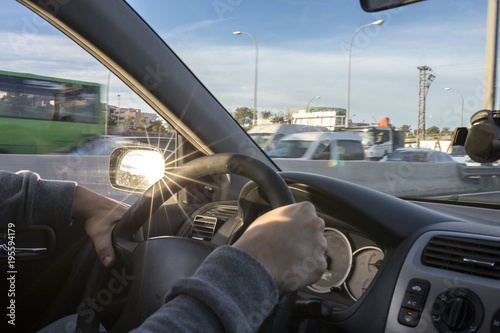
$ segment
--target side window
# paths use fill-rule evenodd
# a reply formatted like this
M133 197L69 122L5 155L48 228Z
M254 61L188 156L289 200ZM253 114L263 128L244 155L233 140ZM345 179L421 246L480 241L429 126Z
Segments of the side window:
M364 160L364 153L363 148L360 142L356 141L344 140L338 140L337 143L337 154L339 160Z
M9 16L9 20L0 20L0 28L9 34L5 37L9 42L2 44L2 64L0 70L0 156L0 169L9 171L30 170L38 173L47 179L72 180L93 190L120 200L127 195L111 188L109 184L108 160L112 149L118 145L136 142L153 146L162 145L168 150L174 151L174 134L171 127L144 101L99 62L66 36L19 3L9 2L4 9Z
M321 142L316 150L313 155L313 159L316 160L327 160L331 159L331 142L327 140L325 140Z

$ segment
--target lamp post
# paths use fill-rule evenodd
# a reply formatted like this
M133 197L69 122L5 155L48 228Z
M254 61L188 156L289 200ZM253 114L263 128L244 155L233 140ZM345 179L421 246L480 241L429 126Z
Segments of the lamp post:
M312 101L316 99L320 99L321 97L322 96L317 96L313 98L308 102L306 109L306 113L309 112L309 106Z
M357 33L362 29L368 26L372 25L376 25L380 26L385 22L382 20L378 20L371 23L362 26L355 31L350 40L348 54L348 71L347 88L347 92L346 113L346 127L349 127L349 121L350 101L350 87L351 65L351 55L352 43Z
M443 88L446 90L452 90L457 92L461 97L461 112L460 127L463 127L463 114L464 102L464 98L461 92L458 90L451 88Z
M321 98L320 96L315 96L317 97L312 98L308 103L306 107L306 113L310 112L309 111L309 106L310 104L313 100ZM310 117L306 118L309 120L307 122L309 126L309 121Z
M236 35L245 34L251 37L254 43L255 47L255 63L254 84L254 89L253 110L253 119L252 126L256 126L256 119L257 107L256 109L257 101L257 92L258 72L258 47L257 43L255 39L250 33L246 32L238 31L234 31L233 34Z

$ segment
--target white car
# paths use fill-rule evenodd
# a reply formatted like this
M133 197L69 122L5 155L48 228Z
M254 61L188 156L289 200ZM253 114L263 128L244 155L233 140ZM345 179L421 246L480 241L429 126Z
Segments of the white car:
M279 140L273 149L268 152L269 156L274 159L281 159L285 158L289 159L318 160L364 160L365 155L360 135L350 133L314 132L305 132L288 135Z

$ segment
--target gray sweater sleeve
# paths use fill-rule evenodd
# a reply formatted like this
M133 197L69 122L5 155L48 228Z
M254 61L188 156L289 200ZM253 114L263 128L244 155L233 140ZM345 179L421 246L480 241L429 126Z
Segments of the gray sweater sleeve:
M40 179L39 175L33 172L23 171L17 173L13 173L5 171L0 171L0 184L1 188L0 193L0 227L5 227L9 223L14 223L16 227L28 227L32 225L49 225L53 226L64 225L68 225L71 220L76 183L65 181L52 181Z
M267 271L260 263L247 253L236 248L228 246L222 246L213 251L207 258L192 277L182 279L175 284L166 296L166 303L155 313L146 320L135 332L232 332L239 333L256 332L278 301L279 294L273 279Z

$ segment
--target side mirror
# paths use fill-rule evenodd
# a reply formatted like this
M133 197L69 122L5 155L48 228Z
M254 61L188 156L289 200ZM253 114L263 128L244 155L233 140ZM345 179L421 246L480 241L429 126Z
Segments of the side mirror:
M109 167L109 177L112 188L135 194L141 194L153 184L164 176L166 163L163 155L160 150L148 147L119 147L112 152L110 156Z
M375 12L389 9L407 5L417 2L424 1L426 0L360 0L360 3L363 10L367 12Z
M482 110L475 113L471 118L471 126L466 137L464 146L467 153L474 161L481 163L493 162L500 159L500 112L487 110Z

